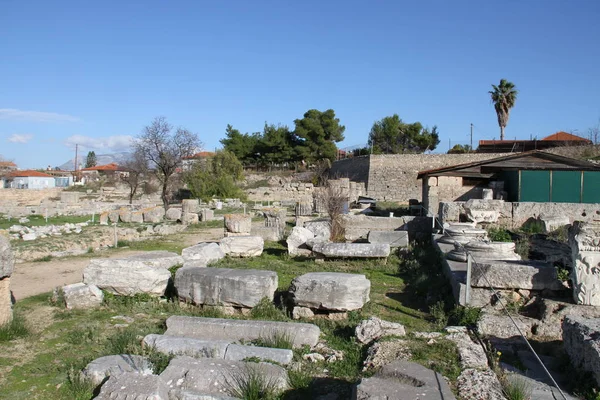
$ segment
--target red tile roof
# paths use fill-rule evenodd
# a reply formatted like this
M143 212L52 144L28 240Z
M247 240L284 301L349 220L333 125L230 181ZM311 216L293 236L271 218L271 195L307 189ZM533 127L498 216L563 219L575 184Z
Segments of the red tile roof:
M119 164L114 163L110 163L110 164L103 165L86 168L84 168L80 171L117 171L121 170L118 165Z
M562 131L560 131L553 134L542 139L542 140L547 141L552 141L550 140L559 141L574 141L587 142L591 142L590 140Z
M23 170L21 171L11 171L11 172L7 174L7 176L14 177L39 177L54 178L51 175L37 171L33 170Z
M202 151L190 156L184 157L184 159L189 159L206 158L211 157L215 155L215 153L213 152Z
M17 166L14 162L10 161L0 161L0 168L16 168Z

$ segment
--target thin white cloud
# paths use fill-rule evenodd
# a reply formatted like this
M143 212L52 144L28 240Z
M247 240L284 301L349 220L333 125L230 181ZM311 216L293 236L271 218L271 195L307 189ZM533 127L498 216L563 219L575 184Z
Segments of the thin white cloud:
M81 135L74 135L69 137L65 141L65 145L70 148L75 148L76 144L86 149L101 150L109 150L114 151L118 150L123 151L129 149L132 143L133 136L127 135L119 135L95 138Z
M33 134L13 134L7 139L9 142L16 143L23 143L23 144L27 143L33 138Z
M10 119L31 121L38 122L76 122L80 120L79 118L70 115L48 112L35 111L31 111L7 108L3 108L5 109L0 109L0 119Z

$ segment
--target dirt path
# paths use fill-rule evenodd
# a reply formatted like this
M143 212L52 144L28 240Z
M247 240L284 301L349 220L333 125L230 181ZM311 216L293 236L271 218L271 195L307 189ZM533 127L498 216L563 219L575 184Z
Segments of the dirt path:
M67 257L62 259L53 259L47 262L29 262L16 264L15 269L11 277L10 286L16 300L18 300L35 295L52 291L55 287L62 286L82 281L82 272L92 258L119 258L144 253L141 251L133 251L125 249L120 251L116 251L104 254L100 253L92 254L89 256ZM190 246L201 241L213 240L220 239L223 235L223 228L212 228L201 232L196 232L192 234L186 234L182 235L181 239L185 246Z

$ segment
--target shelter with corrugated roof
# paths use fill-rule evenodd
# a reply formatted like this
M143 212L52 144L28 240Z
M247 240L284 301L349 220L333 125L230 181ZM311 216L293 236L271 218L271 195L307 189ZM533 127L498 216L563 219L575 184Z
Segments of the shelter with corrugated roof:
M555 147L574 146L593 145L591 140L569 133L563 131L559 131L540 140L480 140L477 152L482 153L486 153L523 152L535 150L542 150Z
M423 203L428 209L437 208L440 202L464 201L474 198L481 198L483 188L494 188L494 197L515 202L549 202L572 203L600 203L600 165L585 161L539 151L523 152L477 162L462 164L419 172L417 179L422 179Z

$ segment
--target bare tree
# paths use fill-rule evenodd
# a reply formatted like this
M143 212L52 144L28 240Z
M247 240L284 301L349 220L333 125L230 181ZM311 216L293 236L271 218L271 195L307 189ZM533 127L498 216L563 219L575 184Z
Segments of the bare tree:
M331 229L330 240L336 242L344 242L345 230L343 226L341 218L343 214L348 198L347 194L344 194L340 187L331 183L331 181L327 181L325 187L317 188L320 189L317 193L317 200L326 211L330 219L330 227Z
M143 153L138 150L136 150L131 158L124 162L121 166L124 168L125 172L121 174L121 181L125 182L129 187L130 191L129 196L129 203L132 204L133 197L136 195L138 189L141 185L145 176L148 174L148 164Z
M201 145L198 136L185 128L178 128L173 132L173 128L164 117L157 117L149 126L145 127L141 134L135 139L134 146L136 152L139 151L143 156L150 168L153 168L154 172L161 184L162 187L161 198L166 209L168 206L168 191L169 181L174 174L181 168L184 157L191 156Z
M589 138L593 143L595 145L599 144L600 136L600 120L599 118L597 125L588 129Z

